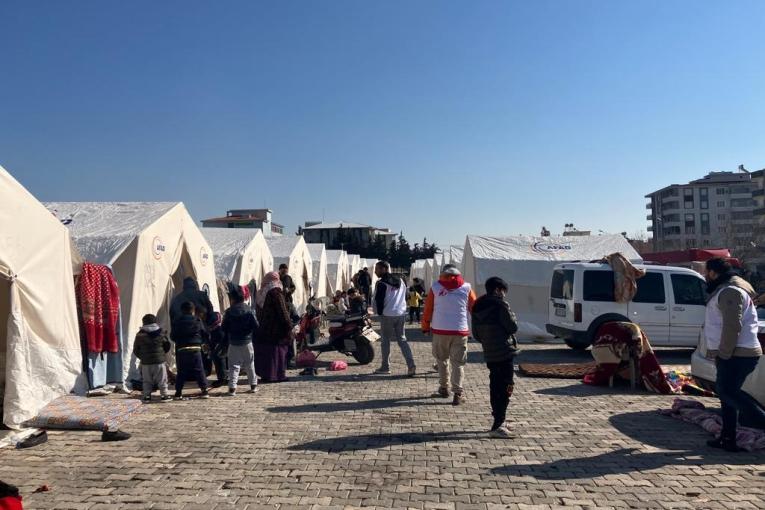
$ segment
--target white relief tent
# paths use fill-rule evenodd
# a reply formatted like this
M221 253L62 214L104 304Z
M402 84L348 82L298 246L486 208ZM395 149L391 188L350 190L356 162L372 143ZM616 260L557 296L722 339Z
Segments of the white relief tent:
M143 314L156 314L161 327L170 330L169 308L172 297L183 289L183 280L187 277L195 277L201 289L206 291L215 309L219 310L213 253L207 242L182 203L178 202L47 202L45 206L66 224L75 246L83 261L109 266L119 286L120 294L123 380L139 379L137 361L132 355L133 340L142 323Z
M464 246L450 246L448 252L448 263L455 265L462 272L462 263L464 251Z
M303 313L308 302L309 294L309 286L313 275L311 255L303 236L285 236L281 237L270 237L266 238L270 250L273 257L275 271L282 264L287 264L289 268L289 273L292 278L296 288L293 294L293 303L299 313Z
M326 250L327 264L327 273L329 285L328 291L331 296L338 290L343 290L347 289L349 280L348 270L349 266L347 253L343 250Z
M55 398L73 392L84 393L88 387L83 371L82 354L75 297L71 242L68 230L32 195L4 169L0 166L0 223L2 230L0 237L0 403L3 424L12 429L18 429Z
M201 231L211 248L214 256L216 276L221 280L243 286L247 285L254 280L259 288L265 274L273 270L273 258L265 237L260 229L231 228L202 228Z
M519 320L519 338L551 338L546 331L550 286L554 265L563 262L596 260L618 251L635 264L643 261L639 255L622 235L611 235L571 237L545 237L523 236L497 237L468 235L466 239L463 261L463 273L465 280L471 284L478 295L485 293L483 284L489 277L497 276L509 283L508 301Z
M361 269L361 257L356 254L348 254L349 276L349 286L351 285L354 277Z
M329 284L327 272L327 251L324 244L312 243L308 243L307 246L312 259L312 274L313 296L318 298L327 297L328 293Z

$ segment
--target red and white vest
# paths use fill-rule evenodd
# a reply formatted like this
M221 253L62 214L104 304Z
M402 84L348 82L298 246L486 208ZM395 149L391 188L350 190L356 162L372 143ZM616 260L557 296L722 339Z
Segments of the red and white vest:
M450 291L439 282L435 282L431 288L434 297L433 314L431 325L431 329L435 334L462 335L469 335L468 314L468 304L471 291L471 287L469 283L465 283L460 287Z

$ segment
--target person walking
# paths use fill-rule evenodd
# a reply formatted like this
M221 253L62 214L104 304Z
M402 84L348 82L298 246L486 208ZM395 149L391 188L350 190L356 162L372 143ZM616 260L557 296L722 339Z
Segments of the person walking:
M369 273L369 267L364 267L359 273L358 280L358 284L359 290L364 300L367 307L370 303L370 293L372 281L371 276Z
M722 415L722 428L720 436L707 442L710 447L721 448L730 452L741 451L736 442L738 416L743 413L765 427L765 412L742 389L743 384L748 375L753 372L763 352L758 339L758 319L754 302L755 293L753 288L744 280L734 274L731 264L722 258L712 258L706 262L707 293L710 297L706 306L704 333L708 356L716 361L716 391L721 401Z
M401 278L392 274L390 270L390 264L385 261L379 261L375 267L375 273L379 278L375 290L375 308L381 323L381 366L373 373L378 374L390 374L390 347L393 340L397 342L408 367L407 375L413 378L416 374L416 367L411 349L407 341L405 333L406 311L407 313L406 296L407 288Z
M154 386L157 386L160 392L161 402L172 400L168 393L168 380L165 359L166 354L170 351L171 345L165 331L158 325L156 316L148 314L143 316L141 327L135 338L133 352L140 363L142 378L142 398L145 403L151 402L151 396Z
M489 381L490 401L494 420L490 434L492 438L511 438L512 434L505 424L507 408L514 389L514 368L513 361L518 352L517 343L514 335L518 329L517 319L505 300L508 290L508 284L499 277L490 277L485 284L486 294L477 299L471 312L473 336L482 343L485 362L489 371Z
M407 303L409 310L409 323L410 325L414 323L416 317L416 322L420 324L421 318L421 306L423 295L414 286L410 286L407 295Z
M467 346L469 333L468 316L477 298L469 283L465 282L459 270L453 264L448 264L443 267L438 281L434 283L427 296L421 330L426 334L432 333L432 351L437 363L439 376L439 388L434 396L449 398L449 380L454 394L452 405L461 405L465 400L463 384L464 368L467 357Z
M257 389L257 377L255 372L253 339L257 336L259 326L255 314L251 308L245 304L243 291L237 286L233 286L229 293L229 298L232 305L224 314L222 329L228 344L228 352L227 356L229 365L228 390L228 396L235 396L241 369L246 371L250 388L250 393L255 393Z

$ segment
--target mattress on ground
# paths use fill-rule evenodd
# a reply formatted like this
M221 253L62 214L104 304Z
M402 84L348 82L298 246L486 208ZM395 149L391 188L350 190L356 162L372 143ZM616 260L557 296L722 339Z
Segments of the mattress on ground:
M141 401L133 399L120 399L89 398L67 395L58 398L43 408L36 417L26 422L23 426L47 429L88 430L104 431L109 430L117 430L130 416L144 411Z

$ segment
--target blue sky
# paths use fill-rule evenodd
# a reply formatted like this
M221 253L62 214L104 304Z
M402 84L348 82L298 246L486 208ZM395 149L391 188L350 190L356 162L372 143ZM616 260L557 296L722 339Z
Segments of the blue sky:
M569 222L588 229L632 233L647 227L644 194L667 185L700 177L707 171L765 168L765 1L539 1L527 2L367 1L175 2L131 1L2 1L0 9L0 163L42 200L182 200L196 219L222 214L228 208L269 206L292 232L306 219L349 220L402 230L411 242L426 236L442 244L462 242L466 233L495 234L537 233L543 224L557 233Z

